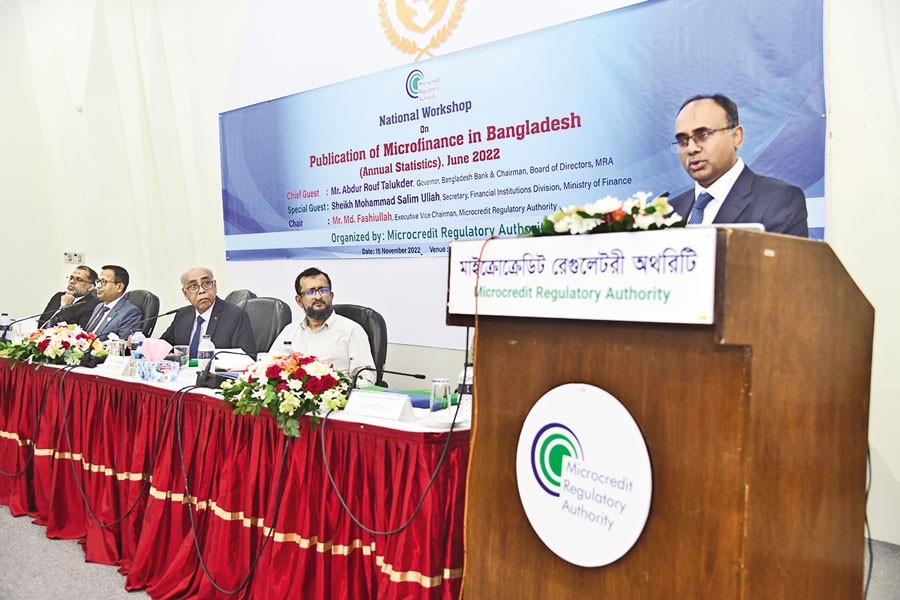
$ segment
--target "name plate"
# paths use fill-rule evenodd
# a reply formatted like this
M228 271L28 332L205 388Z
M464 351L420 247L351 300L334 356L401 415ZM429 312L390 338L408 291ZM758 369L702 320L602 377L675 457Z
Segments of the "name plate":
M401 421L416 421L409 395L390 392L381 392L355 389L351 393L346 406L343 411L345 414Z
M453 242L450 247L449 314L474 315L476 311L481 315L696 324L713 324L716 251L716 228L705 227L654 231L558 236Z
M128 373L130 357L120 356L114 356L108 355L103 363L102 363L96 367L97 370L109 375L122 376L126 376Z

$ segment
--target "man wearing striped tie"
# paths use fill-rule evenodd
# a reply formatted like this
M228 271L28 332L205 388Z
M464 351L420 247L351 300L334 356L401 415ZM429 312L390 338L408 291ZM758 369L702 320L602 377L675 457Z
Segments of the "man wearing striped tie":
M688 218L688 224L739 223L761 223L768 232L808 237L806 201L802 190L777 179L758 175L749 169L736 154L743 142L744 132L738 120L738 111L734 102L721 94L708 96L694 96L683 103L676 120L673 147L677 150L681 164L695 183L694 189L674 197L669 202L679 214Z
M123 297L129 283L129 274L123 267L115 265L104 265L100 273L99 278L96 282L97 295L101 301L95 308L84 330L96 333L99 340L106 341L111 333L115 333L119 339L126 339L137 329L142 317L141 310L136 306Z

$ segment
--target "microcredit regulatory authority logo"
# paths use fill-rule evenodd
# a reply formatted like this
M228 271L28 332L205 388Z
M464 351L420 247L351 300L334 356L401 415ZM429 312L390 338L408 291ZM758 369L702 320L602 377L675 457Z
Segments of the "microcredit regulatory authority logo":
M652 475L648 450L639 426L625 406L606 391L594 386L581 383L569 383L550 390L535 403L522 425L517 448L516 463L517 486L524 511L535 533L550 550L568 562L584 567L597 567L610 564L625 555L640 537L648 517L652 492Z
M424 76L422 70L415 69L409 73L406 79L406 92L410 98L415 99L419 97L419 86Z
M534 476L539 485L549 494L556 497L560 495L559 489L563 481L563 469L564 459L568 457L579 459L583 458L583 451L580 443L574 432L568 427L560 423L550 423L543 427L534 438L531 453L531 465Z

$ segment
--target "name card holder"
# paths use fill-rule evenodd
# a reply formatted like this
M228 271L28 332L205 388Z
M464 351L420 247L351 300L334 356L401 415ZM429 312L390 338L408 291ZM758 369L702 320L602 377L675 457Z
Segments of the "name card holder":
M345 414L399 421L416 421L409 395L390 392L381 392L355 389L351 393L346 406L343 411Z
M130 357L108 355L104 361L104 362L97 366L96 369L104 374L116 376L126 376L128 373Z

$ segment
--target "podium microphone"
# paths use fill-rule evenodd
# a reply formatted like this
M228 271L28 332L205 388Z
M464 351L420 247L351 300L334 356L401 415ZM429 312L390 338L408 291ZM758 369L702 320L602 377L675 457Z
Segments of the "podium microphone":
M358 379L361 373L368 371L372 371L377 373L378 369L375 367L366 366L368 367L364 367L358 368L354 374L352 380L351 390L357 389ZM382 369L382 373L400 375L420 379L426 379L426 375L419 373L411 373Z
M238 352L230 350L221 350L213 353L213 355L202 371L197 373L196 386L216 389L220 388L222 381L237 379L235 377L216 373L211 371L212 366L215 358L221 354L230 354L242 356L250 356L244 352Z

